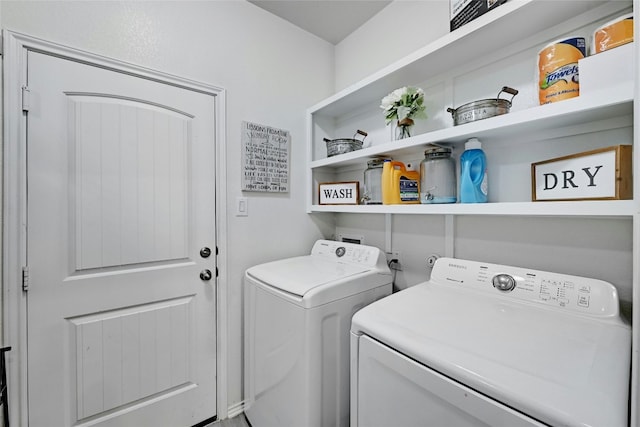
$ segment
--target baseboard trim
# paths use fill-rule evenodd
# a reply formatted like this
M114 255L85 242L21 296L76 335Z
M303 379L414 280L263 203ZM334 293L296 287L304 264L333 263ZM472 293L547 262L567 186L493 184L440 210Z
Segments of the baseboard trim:
M229 407L228 406L227 416L228 418L232 418L243 413L245 408L245 403L246 402L242 401L240 402L235 404Z

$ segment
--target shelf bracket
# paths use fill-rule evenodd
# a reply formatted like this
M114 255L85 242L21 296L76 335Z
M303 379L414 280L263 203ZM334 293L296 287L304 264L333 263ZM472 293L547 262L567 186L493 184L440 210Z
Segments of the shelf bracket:
M451 258L455 257L455 215L447 214L449 215L445 215L445 256Z
M393 250L392 245L392 214L386 212L385 217L385 252L390 254Z

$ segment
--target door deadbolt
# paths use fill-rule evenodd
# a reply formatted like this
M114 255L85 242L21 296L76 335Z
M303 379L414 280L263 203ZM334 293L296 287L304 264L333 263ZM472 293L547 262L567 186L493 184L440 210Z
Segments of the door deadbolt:
M208 247L204 247L200 249L200 254L202 258L208 258L211 254L211 249Z
M201 280L206 281L207 281L211 280L212 276L212 272L208 269L207 269L200 271L200 276Z

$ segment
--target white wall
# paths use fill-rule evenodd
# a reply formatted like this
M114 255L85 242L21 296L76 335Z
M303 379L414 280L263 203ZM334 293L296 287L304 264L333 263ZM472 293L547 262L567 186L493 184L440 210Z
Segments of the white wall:
M381 11L337 45L335 50L336 66L335 70L336 80L336 90L338 91L379 70L449 32L449 0L396 0Z
M227 175L228 253L228 382L228 402L230 406L242 401L242 291L241 283L244 270L254 264L307 252L317 238L333 234L334 226L331 216L305 215L305 190L303 182L305 162L305 110L333 92L333 46L247 2L233 1L102 2L90 1L1 1L0 20L4 28L225 88L227 92ZM234 217L234 201L240 194L240 127L243 120L255 122L289 130L292 136L291 157L291 192L280 195L249 193L249 217Z

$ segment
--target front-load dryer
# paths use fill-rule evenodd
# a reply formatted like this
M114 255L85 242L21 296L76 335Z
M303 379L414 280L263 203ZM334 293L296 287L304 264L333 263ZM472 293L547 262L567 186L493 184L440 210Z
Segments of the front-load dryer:
M619 317L617 290L610 284L599 280L521 268L441 257L436 263L429 281L409 288L365 307L354 316L352 324L352 374L351 427L396 426L490 426L494 427L539 426L627 427L631 346L630 326Z
M245 278L245 414L253 427L328 427L349 425L349 331L353 314L363 307L392 293L392 279L384 253L374 247L319 239L314 245L309 255L286 259L255 266L246 270Z

